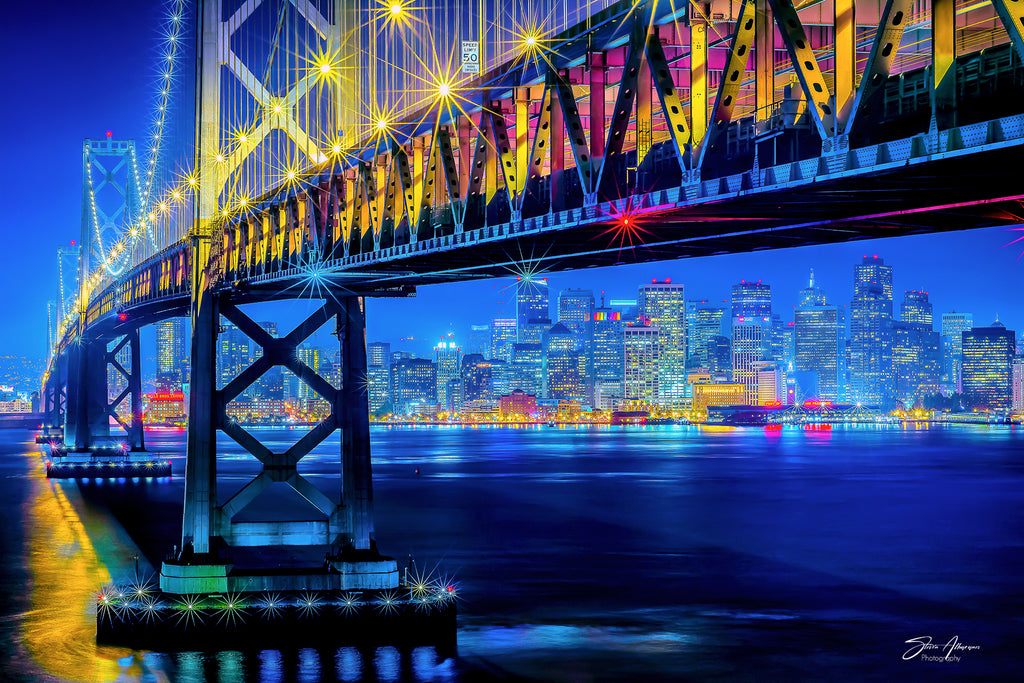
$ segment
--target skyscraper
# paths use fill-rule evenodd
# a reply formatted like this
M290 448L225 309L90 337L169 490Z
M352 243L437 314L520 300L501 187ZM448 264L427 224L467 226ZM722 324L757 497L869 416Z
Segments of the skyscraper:
M436 391L437 385L437 378L436 365L428 359L418 358L403 358L393 362L391 368L392 399L397 412L409 414L434 409L427 407L436 405L437 401Z
M434 347L436 368L436 395L438 404L444 408L450 405L448 394L449 382L460 377L462 353L460 347L451 340L442 340Z
M582 354L586 364L586 376L591 376L593 368L593 320L595 308L595 299L592 291L585 289L564 289L559 293L558 302L558 321L564 324L572 333L576 349Z
M516 288L517 320L518 332L517 339L521 342L540 343L539 339L527 339L527 331L531 321L540 320L548 321L546 326L550 326L549 292L547 278L524 277L518 277Z
M658 403L660 374L659 370L661 346L659 340L661 329L638 322L624 327L624 399L628 401L640 401L652 405Z
M390 344L386 342L372 342L367 345L367 387L370 410L374 412L381 411L390 400L390 368L391 358Z
M581 371L584 365L581 352L577 350L575 334L564 323L560 322L550 328L547 335L546 352L547 397L551 399L584 401L583 373Z
M255 396L272 399L282 399L284 392L284 379L286 372L281 366L273 366L257 380L252 389ZM259 323L260 327L269 335L276 338L278 334L277 322L268 321ZM307 386L302 382L295 378L302 398L307 399L316 397L310 392L306 392ZM251 344L250 362L255 360L262 354L262 350L257 344ZM313 360L315 365L306 364L315 372L320 372L320 356L319 351ZM288 370L287 375L294 377Z
M1010 409L1012 400L1012 363L1015 351L1015 333L997 320L987 327L977 327L962 333L962 383L963 393L972 406L993 409Z
M649 285L644 285L639 288L638 298L641 316L647 325L658 329L658 403L663 406L674 407L682 406L686 399L686 303L683 284L673 284L667 279L662 282L655 280Z
M942 314L942 326L941 331L943 347L943 368L944 382L953 387L958 392L962 391L961 382L962 333L973 328L973 316L969 313L959 313L954 311Z
M490 324L476 324L470 326L469 334L466 346L462 351L466 354L480 354L486 358L491 356L490 342L491 340Z
M517 340L517 323L516 319L507 319L497 318L492 320L490 327L491 342L490 343L491 357L495 359L500 359L511 363L512 351L512 346Z
M171 318L155 324L157 349L156 357L157 365L157 382L165 387L180 390L182 384L187 381L189 355L186 346L186 318Z
M543 345L539 343L517 343L513 345L511 366L507 370L507 383L509 391L520 390L535 397L542 395L544 380L544 354Z
M222 331L218 338L218 373L221 388L225 386L248 366L250 362L250 353L249 338L240 331L237 327L232 324L224 322L221 327Z
M814 276L812 269L808 288L800 291L799 303L794 312L794 344L795 348L794 369L797 374L797 388L801 399L814 398L831 401L839 401L845 392L841 388L845 355L845 325L842 318L843 308L828 304L825 292L815 285ZM813 373L813 380L801 386L802 373ZM816 385L816 391L808 391L808 385Z
M594 376L597 381L607 380L621 381L623 376L623 332L624 323L620 311L605 306L602 296L602 306L594 311L593 339Z
M476 402L493 400L497 398L494 391L492 371L493 365L491 361L486 359L480 354L466 354L462 360L461 378L462 384L462 400L464 405Z
M933 330L932 306L926 292L907 291L901 306L901 321L893 321L893 362L896 381L896 399L907 408L913 407L924 395L939 393L942 370L942 347L939 333Z
M733 382L745 385L744 399L747 404L755 406L758 402L757 375L758 362L770 360L771 352L772 324L771 311L771 291L769 285L758 282L743 281L732 287L732 328L731 359Z
M861 264L855 266L854 277L854 295L851 304L851 340L850 349L851 379L851 399L866 405L875 405L888 409L895 403L895 376L893 363L892 288L892 267L884 264L884 260L876 255L870 257L865 255Z
M709 359L707 351L708 341L717 336L721 335L721 326L725 308L709 304L705 301L692 301L687 301L687 333L688 366L709 368Z

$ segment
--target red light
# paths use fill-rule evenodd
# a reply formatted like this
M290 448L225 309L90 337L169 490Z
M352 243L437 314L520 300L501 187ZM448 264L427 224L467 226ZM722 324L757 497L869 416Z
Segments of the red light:
M671 278L666 278L665 283L667 284L671 284Z
M874 254L873 257L873 259L878 259L878 255L876 254Z
M652 278L651 282L653 283L651 284L655 284L656 282L656 278Z
M112 131L108 130L106 132L106 137L109 138L107 139L112 138Z
M122 312L118 314L118 320L123 321L127 320L127 314L123 312Z
M75 240L71 240L70 243L71 246L75 246L76 245L76 241Z

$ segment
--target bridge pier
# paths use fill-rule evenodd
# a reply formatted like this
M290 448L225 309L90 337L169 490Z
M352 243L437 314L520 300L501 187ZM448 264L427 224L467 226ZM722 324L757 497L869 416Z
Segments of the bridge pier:
M168 461L157 461L145 454L142 406L141 355L139 333L136 329L127 333L108 351L109 341L105 338L84 336L76 343L69 346L64 358L55 363L56 375L48 379L45 395L49 420L63 420L63 443L58 446L53 438L47 464L47 475L52 478L111 478L171 475ZM125 378L125 388L110 402L108 395L108 366L112 367ZM127 369L118 358L118 353L127 346L131 352ZM130 400L130 415L127 419L118 413L118 409L126 400ZM113 418L124 430L123 437L111 433L110 423ZM61 407L61 386L64 382L64 408Z
M271 591L391 590L399 586L396 560L379 555L374 538L368 399L366 388L365 302L361 296L343 295L327 301L286 336L273 338L228 298L211 295L202 299L193 327L191 389L182 544L180 551L161 568L160 585L162 592L175 595ZM285 452L274 452L227 415L226 406L274 366L285 367L330 404L332 412ZM219 390L216 381L217 322L222 314L263 350L259 358ZM262 464L259 474L226 500L218 502L216 437L219 429ZM298 462L339 428L341 432L341 486L335 496L328 496L297 471ZM297 357L297 347L333 318L341 349L341 388L336 388ZM266 553L288 545L316 549L317 564L286 572L256 566L244 567L232 562L233 549L264 548ZM284 484L317 512L302 520L261 508L258 497L274 484ZM239 515L246 509L260 509L258 522Z

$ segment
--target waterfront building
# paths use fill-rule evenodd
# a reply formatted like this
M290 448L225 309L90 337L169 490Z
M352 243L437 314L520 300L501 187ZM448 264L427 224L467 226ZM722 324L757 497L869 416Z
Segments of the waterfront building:
M527 343L540 343L539 339L526 338L525 333L532 320L550 320L549 294L547 278L526 277L517 277L516 290L517 321L518 329L517 341Z
M490 328L490 357L508 362L512 361L512 346L517 340L517 321L513 318L496 318L491 321Z
M997 320L987 327L976 327L962 333L962 383L963 393L970 404L976 407L1005 410L1011 408L1012 396L1012 363L1015 352L1015 332L1007 329L1004 324Z
M148 424L176 424L185 420L185 394L180 391L159 391L154 393L143 394L143 410L144 422Z
M286 392L288 398L296 398L299 402L313 400L321 397L310 387L290 371L286 374L294 389ZM321 349L304 343L296 348L296 358L314 371L318 371L321 363ZM280 395L274 396L271 392L262 393L258 395L265 398L284 398Z
M541 396L544 383L544 354L543 345L539 343L514 343L512 350L512 362L506 373L508 390L513 391L517 389L535 396Z
M593 406L604 411L612 411L623 401L624 395L624 383L622 379L605 379L595 381L594 396Z
M641 402L648 405L656 404L659 396L659 362L661 350L660 339L660 331L658 327L642 324L638 322L624 327L624 400Z
M454 341L442 339L434 348L434 352L436 367L436 379L437 387L436 392L437 402L444 410L450 405L448 394L449 382L460 377L462 354L460 347Z
M851 336L850 355L851 383L850 392L852 400L867 405L875 405L887 410L895 404L895 373L893 363L893 327L892 266L885 265L884 260L876 255L870 257L865 255L861 264L856 265L854 271L854 295L851 304Z
M391 371L392 399L396 412L409 414L412 409L422 411L426 406L437 405L437 367L434 362L423 358L403 358L392 362Z
M701 413L705 416L708 406L720 406L745 405L745 399L747 391L746 385L738 383L711 383L707 384L693 384L693 408L696 412Z
M798 298L799 302L794 312L794 360L793 367L797 381L797 392L802 399L814 398L836 402L844 398L843 390L845 351L845 323L843 316L845 309L828 303L826 293L815 285L814 276L812 269L808 287L801 291Z
M499 415L501 419L510 420L525 420L535 418L538 414L537 399L535 395L527 393L517 389L506 395L502 395L499 400Z
M566 399L582 401L584 394L584 377L585 361L576 346L576 336L564 323L558 322L548 330L546 342L546 398L559 400Z
M943 344L943 379L946 384L954 388L958 392L962 391L961 378L962 346L962 333L974 327L972 314L953 311L941 314L941 332Z
M683 284L674 284L667 279L663 281L652 280L652 284L640 286L638 296L640 315L647 326L658 328L658 393L656 399L658 404L667 407L680 407L686 402L686 303Z
M772 361L763 361L754 363L754 368L757 391L757 399L756 404L761 406L778 405L787 403L787 391L786 372L779 362Z
M558 299L558 322L562 323L572 332L575 345L575 350L579 352L585 363L584 379L593 376L593 331L595 307L595 299L592 291L587 289L570 289L561 290Z

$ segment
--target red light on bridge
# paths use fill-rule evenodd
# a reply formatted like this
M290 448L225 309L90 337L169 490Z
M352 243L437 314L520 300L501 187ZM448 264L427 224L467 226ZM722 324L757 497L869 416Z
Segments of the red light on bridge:
M76 244L76 240L71 240L70 243L71 246L75 246Z
M122 312L118 314L118 319L119 321L123 321L127 320L128 316L126 312Z

